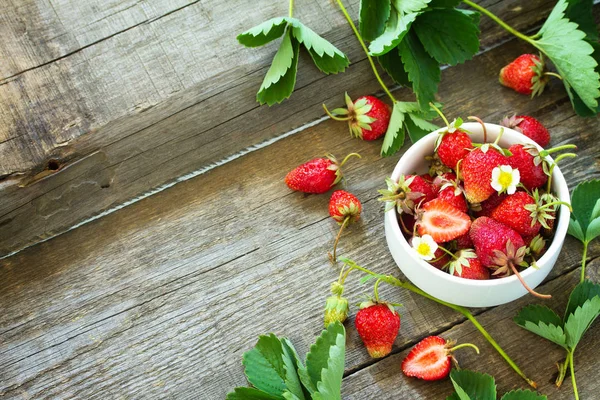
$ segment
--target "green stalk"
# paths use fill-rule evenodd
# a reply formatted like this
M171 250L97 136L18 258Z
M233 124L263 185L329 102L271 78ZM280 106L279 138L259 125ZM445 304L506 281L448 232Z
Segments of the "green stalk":
M362 47L367 57L376 78L379 83L384 91L395 104L396 101L395 97L391 93L383 81L379 74L372 58L370 55L367 47L352 19L348 13L341 0L336 0L342 12L352 29L354 33Z
M585 270L586 264L587 252L589 241L584 241L583 244L583 248L582 263L581 270L580 283L582 283L585 279Z
M367 274L375 276L380 280L392 285L406 289L452 309L464 315L480 332L513 369L517 374L525 380L528 384L534 388L537 388L537 384L533 380L529 379L491 336L476 319L469 310L463 307L452 304L436 298L423 291L409 282L405 282L391 276L383 276L356 264L352 261L344 258L342 261L353 269L359 270Z
M572 349L569 353L570 366L571 377L573 388L575 399L575 400L579 400L578 390L577 388L575 376L573 354L575 349Z
M293 16L293 10L294 4L294 0L289 0L289 18L292 18Z
M530 37L523 34L507 24L494 14L488 10L477 4L469 0L463 0L463 4L464 3L475 9L483 14L487 16L494 21L503 28L515 36L535 46L534 40Z

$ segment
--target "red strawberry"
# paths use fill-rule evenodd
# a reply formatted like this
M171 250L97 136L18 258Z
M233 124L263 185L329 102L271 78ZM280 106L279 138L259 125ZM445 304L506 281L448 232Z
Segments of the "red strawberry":
M471 138L469 136L466 132L460 130L456 130L453 132L444 134L437 149L437 153L442 163L448 167L456 170L457 163L465 157L473 147Z
M533 54L523 54L506 66L501 69L499 75L499 80L501 84L523 94L529 95L531 94L536 95L541 94L547 82L547 78L545 76L544 65L538 56Z
M508 150L513 154L508 159L509 165L513 168L518 169L520 174L520 182L529 190L543 186L547 181L548 177L543 169L543 165L544 161L540 158L539 151L534 146L530 145L514 144Z
M456 244L458 249L471 249L473 248L473 244L468 232L456 238Z
M419 197L414 200L416 204L423 203L427 202L436 198L436 194L437 190L435 186L434 186L424 178L421 176L414 176L408 175L406 177L407 181L411 178L413 178L408 186L412 192L417 192L422 194L423 196Z
M342 176L341 168L345 163L349 157L354 156L361 157L356 153L350 153L340 164L333 155L328 154L326 158L317 158L307 162L297 167L288 173L285 178L285 182L290 189L307 193L324 193L341 180Z
M547 129L543 125L543 124L533 117L523 115L519 116L516 115L509 118L505 117L501 123L502 125L520 132L534 141L542 147L546 147L550 141L550 135Z
M490 270L482 265L474 252L467 250L463 250L457 253L458 260L453 261L455 265L452 267L452 274L466 279L479 280L485 280L490 279ZM467 253L468 257L463 256Z
M507 197L491 212L490 217L502 223L518 232L522 236L534 236L539 232L541 225L537 218L539 214L529 209L530 208L537 209L537 204L534 198L525 192L517 192Z
M508 165L508 158L493 148L485 148L482 151L483 145L482 148L478 148L470 152L463 160L461 164L461 173L464 183L464 187L467 200L470 203L480 203L486 200L496 191L491 185L493 169L501 165Z
M499 194L496 192L490 196L487 200L483 201L480 205L480 209L475 212L476 217L486 216L489 217L491 212L509 195L505 193Z
M333 192L329 204L329 215L336 220L341 226L334 243L332 261L336 262L336 251L339 240L344 229L348 224L356 221L360 218L360 214L362 210L362 206L357 197L350 193L343 190L338 190Z
M459 210L465 213L469 210L464 196L461 190L459 188L458 190L452 186L448 186L438 192L437 198L443 200L447 202Z
M433 381L442 379L448 376L452 365L452 361L456 362L452 354L453 350L466 346L473 347L479 355L479 349L475 346L471 344L463 344L453 347L455 342L451 341L447 341L443 338L438 336L430 336L425 338L416 345L402 362L402 370L405 375L410 377L414 377L428 381Z
M357 313L355 319L355 326L359 335L366 347L369 354L372 358L380 358L386 356L391 352L393 344L400 328L400 316L391 305L384 303L379 303L368 302L361 304L361 308Z
M335 109L330 113L324 104L323 106L327 114L333 119L340 121L348 121L349 128L351 136L355 136L368 141L374 140L380 137L386 133L389 123L391 115L391 111L389 106L381 100L373 96L364 96L360 97L353 103L350 97L345 92L345 99L347 108L339 108Z
M532 294L538 297L545 298L552 297L548 295L541 295L530 288L522 278L517 267L527 266L523 259L527 250L524 241L516 231L505 225L488 217L481 217L472 222L470 231L470 235L475 247L476 253L479 259L484 266L494 270L493 276L507 276L512 273L516 274L524 287Z
M407 237L407 238L412 236L413 235L414 227L416 221L414 215L405 213L401 213L403 214L398 214L398 220L402 229L403 234Z
M443 200L439 199L435 199L424 204L420 212L417 229L420 236L427 234L431 235L433 239L436 243L443 243L459 237L468 231L471 223L469 216L466 213L462 212Z
M442 269L450 260L450 256L439 247L438 247L434 253L434 259L428 262L435 267L439 269Z

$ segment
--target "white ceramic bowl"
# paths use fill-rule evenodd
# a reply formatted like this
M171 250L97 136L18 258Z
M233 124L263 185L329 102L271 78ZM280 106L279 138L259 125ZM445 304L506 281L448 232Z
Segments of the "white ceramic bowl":
M394 208L385 213L385 230L388 246L393 257L400 269L411 282L430 295L447 302L458 305L472 307L486 307L500 305L517 299L528 293L516 276L487 280L472 280L453 276L436 268L415 256L411 247L402 234ZM566 206L561 206L555 226L555 235L547 251L537 262L539 269L530 267L520 273L531 289L537 287L553 268L560 252L567 232L570 212ZM422 174L427 172L428 166L423 157L433 154L434 144L440 130L427 135L409 148L396 165L391 177L395 182L401 174ZM562 201L570 203L568 186L559 168L555 167L553 171L552 182L553 193ZM535 143L524 135L511 129L504 128L504 132L499 144L505 148L516 143ZM472 133L472 140L479 143L483 142L483 131L480 123L464 123L462 127ZM493 142L499 133L502 126L486 123L488 142ZM551 157L546 158L551 162Z

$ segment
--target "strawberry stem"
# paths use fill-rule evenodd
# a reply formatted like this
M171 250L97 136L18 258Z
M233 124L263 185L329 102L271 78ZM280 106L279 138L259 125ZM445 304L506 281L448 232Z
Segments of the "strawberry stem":
M568 355L564 363L557 362L556 364L558 369L558 375L555 384L557 388L560 388L563 382L566 375L566 373L568 369L570 361Z
M450 125L448 121L442 112L435 106L433 102L430 102L429 104L431 108L433 108L438 114L442 119L446 125L449 130L450 126Z
M448 350L450 353L454 352L454 351L462 348L469 347L473 348L476 352L478 354L480 354L479 348L473 344L469 343L464 343L453 347Z
M589 241L587 241L587 240L583 242L583 246L582 263L580 281L582 284L585 279L585 273L586 263L587 253Z
M548 172L549 174L546 191L549 192L551 191L551 187L553 171L554 167L556 166L558 162L566 158L574 158L578 156L574 153L564 153L559 156L555 159L553 164L550 167Z
M448 250L441 246L438 246L439 250L440 249L444 252L452 257L453 259L457 260L458 258L458 257Z
M571 377L575 399L575 400L579 400L579 398L577 386L575 376L574 365L574 361L573 356L574 350L572 350L568 352L568 357L570 362L569 365L570 370L571 374Z
M330 254L330 258L332 262L333 263L337 262L336 257L336 252L338 243L342 233L345 228L348 224L352 216L348 215L350 216L346 216L342 223L335 240L333 249L333 253L332 257Z
M523 279L519 272L512 262L508 262L509 265L513 272L527 291L534 296L543 299L548 299L552 297L551 295L545 295L541 294L530 288L527 284Z
M498 136L496 138L493 143L494 145L498 145L499 142L504 132L504 128L502 127L501 126Z
M406 228L408 227L406 227L402 217L399 218L402 229L405 233L409 235L413 233Z
M330 118L335 120L338 121L347 121L351 119L353 118L350 116L343 118L345 117L339 117L332 115L326 106L327 105L323 104L323 107L326 113Z
M367 274L377 277L383 281L394 286L404 288L454 310L460 313L468 319L513 369L517 374L525 380L528 384L534 388L537 388L537 384L533 380L529 379L483 327L471 313L468 309L443 301L432 296L423 291L409 282L405 282L389 275L383 276L358 265L349 259L341 258L342 261L353 269L359 270Z
M372 58L364 41L354 23L352 19L348 13L341 0L336 0L343 14L351 27L354 33L365 53L376 78L379 83L384 91L395 104L396 101L395 97L391 93L388 88L383 81L379 74Z
M543 205L538 208L538 210L542 210L546 209L555 205L563 205L568 207L571 212L573 211L571 206L569 203L562 201L553 201L555 202L548 203Z
M563 80L562 76L556 73L550 72L544 72L543 75L546 76L552 76L557 78L561 80L561 81Z
M486 143L487 141L487 132L485 124L479 117L473 116L469 116L467 117L469 120L473 120L476 121L481 124L483 131L483 143Z
M374 294L375 302L378 303L379 303L379 299L378 286L382 280L381 278L376 280L374 287Z
M289 18L292 18L293 16L293 10L294 4L294 0L289 0Z
M540 156L542 157L546 157L546 156L555 152L564 150L569 149L577 149L577 146L573 144L566 144L566 145L554 147L554 148L549 149L540 151Z
M362 158L359 153L351 153L347 155L339 165L340 168L345 164L350 157L355 156L359 158L359 159Z

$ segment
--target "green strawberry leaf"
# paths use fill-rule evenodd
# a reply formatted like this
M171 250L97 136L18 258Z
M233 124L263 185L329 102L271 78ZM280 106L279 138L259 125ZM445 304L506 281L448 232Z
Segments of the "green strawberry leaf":
M289 19L285 17L277 17L266 21L238 35L237 39L239 43L247 47L256 47L261 46L269 42L282 36L288 23Z
M405 86L411 86L408 76L404 68L397 47L377 58L380 64L389 76L398 84Z
M594 16L592 9L594 1L592 0L568 0L568 4L564 15L571 21L577 24L579 29L585 33L587 41L598 41L599 37L598 28L594 20Z
M393 6L398 13L402 15L405 14L415 13L420 11L426 8L428 4L432 0L391 0Z
M454 8L460 4L462 0L431 0L428 5L431 8Z
M405 138L404 125L405 114L401 109L401 102L395 102L393 107L389 124L382 145L381 152L381 156L390 156L397 152L402 147Z
M312 384L310 377L306 368L300 359L295 348L289 339L285 338L281 338L283 349L287 356L291 358L293 362L299 378L306 391L305 393L305 398L309 399L311 393L317 390Z
M408 113L409 118L405 119L405 126L412 143L416 143L420 139L433 131L440 128L434 124L433 124L422 118L416 113Z
M547 396L539 394L530 390L525 390L517 389L519 390L514 390L507 393L500 400L547 400Z
M563 322L557 314L546 306L536 305L528 305L519 311L513 321L523 328L544 338L551 341L560 346L567 349L567 338L562 328Z
M429 103L433 101L441 78L440 64L428 54L419 40L413 32L409 32L399 46L399 52L404 64L404 67L412 84L413 90L416 95L418 103L422 109L429 109Z
M598 106L597 99L600 95L600 74L594 70L598 64L592 55L594 48L585 39L586 35L576 24L565 17L565 11L568 4L567 0L559 0L538 34L539 39L533 40L532 44L548 56L563 79L564 84L573 102L573 96L571 90L576 93L587 108L595 111Z
M453 369L450 374L452 383L457 393L455 393L454 397L448 397L447 400L451 399L468 400L496 400L496 387L494 378L489 375L467 370L459 370Z
M359 28L362 38L368 41L372 41L384 32L386 22L390 16L391 4L389 0L361 0L359 14Z
M282 343L273 333L267 336L260 336L256 346L251 350L245 353L243 357L243 363L248 381L257 389L274 396L282 396L285 391L290 391L300 399L304 399L298 376L294 367L294 363L290 355L285 352Z
M327 329L321 336L326 335L335 339L335 343L329 347L328 358L326 367L321 370L320 380L317 384L318 392L312 394L313 400L341 400L341 387L344 370L345 348L345 329L341 323L336 322L335 324L330 324Z
M565 323L565 330L567 337L567 343L569 347L574 350L581 338L594 321L600 314L600 296L596 296L590 300L588 300L581 306L576 308L574 312L570 314Z
M316 66L323 72L327 74L335 74L344 71L349 64L349 61L345 54L338 49L332 44L320 36L296 19L290 19L292 27L292 35L296 38L299 43L303 44L311 56Z
M284 36L280 46L257 94L257 101L261 104L268 104L269 106L282 101L290 96L293 91L295 85L299 48L299 44L296 40L292 38L291 31L289 30Z
M585 302L592 299L596 296L600 296L600 285L592 282L588 280L584 280L575 287L571 293L569 299L566 309L565 314L565 320L568 319L569 315L573 314L578 307L582 307Z
M472 17L456 9L439 9L424 13L413 23L413 28L428 54L432 56L435 60L442 64L456 65L470 59L476 54L479 49L479 29L477 24L475 24Z
M403 39L409 30L411 25L418 15L418 13L413 13L402 15L397 14L399 13L392 11L386 25L384 32L370 43L369 48L369 53L374 56L380 56L390 51L398 45Z
M573 192L571 199L571 205L573 210L570 221L568 233L585 243L589 242L600 235L600 180L592 180L580 183Z
M257 389L253 388L245 387L238 387L234 389L234 392L227 393L226 400L279 400L284 398L280 396L274 396Z
M306 368L313 386L318 391L311 394L315 400L318 392L322 395L329 394L335 397L322 397L325 399L340 399L340 390L344 367L345 341L345 331L343 325L337 322L328 326L317 339L306 356ZM335 388L338 388L336 395Z

